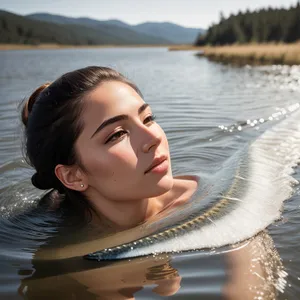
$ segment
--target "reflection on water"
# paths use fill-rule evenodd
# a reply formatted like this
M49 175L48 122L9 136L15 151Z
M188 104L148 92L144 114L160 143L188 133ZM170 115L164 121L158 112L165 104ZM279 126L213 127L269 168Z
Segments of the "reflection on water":
M190 253L174 255L158 255L108 263L87 261L77 258L51 262L34 260L33 264L35 271L34 275L23 279L19 291L26 299L72 299L76 294L77 299L136 299L150 297L154 294L162 296L174 296L175 299L202 295L206 299L261 299L268 300L275 299L278 293L283 291L286 283L286 273L271 237L265 232L263 232L246 242L212 252L204 251L197 254ZM193 289L192 286L198 287Z
M278 253L271 238L267 233L263 232L249 241L248 245L240 250L228 253L228 263L231 274L228 284L225 288L225 294L231 299L241 299L241 294L243 299L271 299L276 299L277 294L284 291L286 283L285 277L287 276Z
M284 204L283 219L268 227L269 236L264 232L242 246L237 244L234 252L227 248L208 251L198 251L170 256L162 255L112 263L100 263L85 260L75 255L67 247L68 257L51 261L40 259L39 254L54 241L59 242L58 236L64 229L62 223L63 215L43 209L36 204L41 193L31 187L30 178L33 172L23 161L20 146L21 129L18 113L18 103L32 92L36 86L53 79L65 72L89 65L101 65L116 68L137 83L167 134L170 145L174 175L183 174L196 174L208 178L212 176L228 158L277 122L285 118L291 108L299 107L300 77L300 66L286 67L274 66L236 68L210 62L203 58L196 57L190 52L169 52L162 48L153 48L125 49L104 49L8 51L0 52L2 67L0 71L0 215L0 299L129 299L133 296L137 299L161 299L161 295L168 295L172 299L219 299L226 296L232 299L300 299L300 261L299 254L300 234L299 193L295 193L293 197ZM73 236L67 235L68 239L76 244L83 234L77 228ZM294 177L300 181L300 175L297 169ZM272 238L278 251L274 247Z

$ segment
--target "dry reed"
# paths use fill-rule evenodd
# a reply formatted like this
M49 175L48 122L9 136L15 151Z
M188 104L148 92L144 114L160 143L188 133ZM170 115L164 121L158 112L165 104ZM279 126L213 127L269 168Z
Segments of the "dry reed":
M205 47L201 48L202 52L198 53L199 56L205 56L212 60L226 63L241 64L284 64L291 65L300 64L300 41L299 43L289 44L257 44L239 45L235 45L215 47Z

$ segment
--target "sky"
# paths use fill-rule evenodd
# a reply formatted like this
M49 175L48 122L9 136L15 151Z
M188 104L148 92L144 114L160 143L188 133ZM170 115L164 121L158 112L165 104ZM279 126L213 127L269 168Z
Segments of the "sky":
M236 13L248 9L251 11L261 8L274 7L278 8L283 7L287 8L296 4L298 0L0 0L0 9L5 10L22 15L39 12L44 12L72 17L88 17L99 20L118 19L132 25L149 21L160 22L170 22L187 27L203 28L206 29L213 23L218 23L221 10L226 18L232 13Z

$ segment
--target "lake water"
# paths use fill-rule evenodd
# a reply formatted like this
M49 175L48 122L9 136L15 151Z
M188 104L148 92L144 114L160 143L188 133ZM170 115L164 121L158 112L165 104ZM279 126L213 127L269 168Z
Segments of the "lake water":
M299 188L295 186L295 193L284 205L282 218L268 227L267 231L257 236L240 250L233 251L217 249L154 257L103 264L71 258L52 261L37 262L33 259L39 248L46 244L58 232L60 216L53 213L41 213L36 206L36 200L40 193L31 186L30 180L33 170L27 166L22 157L22 132L18 104L42 83L53 80L65 72L90 65L100 65L115 68L137 84L156 115L169 140L174 174L192 174L196 172L204 177L216 172L227 158L260 135L278 121L285 118L291 108L296 108L300 98L300 66L234 67L211 62L204 58L196 57L193 52L168 52L166 48L128 48L108 49L81 49L0 51L0 191L0 299L133 299L159 299L167 295L172 299L222 299L236 292L239 296L234 299L300 299L300 241ZM249 289L255 290L255 298L246 295ZM299 167L293 176L300 181ZM276 279L275 272L282 274L282 279ZM253 272L252 268L258 268L262 272ZM259 259L260 267L254 266Z

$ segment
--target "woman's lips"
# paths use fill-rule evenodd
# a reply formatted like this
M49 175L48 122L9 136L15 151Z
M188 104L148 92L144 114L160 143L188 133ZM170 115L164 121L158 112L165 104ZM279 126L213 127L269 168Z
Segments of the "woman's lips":
M150 173L163 173L167 171L168 169L168 161L166 156L161 156L161 157L154 159L152 163L149 168L145 171L145 174Z

